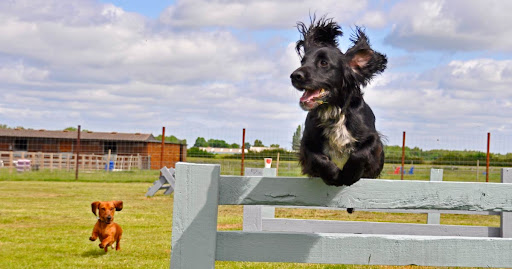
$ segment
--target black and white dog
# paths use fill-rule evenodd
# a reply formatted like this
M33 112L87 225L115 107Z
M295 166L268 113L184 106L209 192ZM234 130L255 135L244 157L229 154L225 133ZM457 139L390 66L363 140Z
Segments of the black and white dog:
M386 69L387 60L386 56L371 49L368 38L361 28L356 28L355 35L350 39L354 45L343 54L338 48L337 37L342 35L341 27L331 19L323 17L317 20L313 16L310 27L301 22L296 25L302 36L301 40L297 41L296 48L297 52L301 58L301 66L290 75L293 86L304 93L300 99L300 106L308 112L300 150L300 161L303 173L313 177L321 177L326 184L338 186L345 185L351 185L356 182L362 177L369 178L375 178L379 176L382 170L384 162L384 151L380 136L375 127L375 116L364 100L361 88L367 85L374 75L382 72Z

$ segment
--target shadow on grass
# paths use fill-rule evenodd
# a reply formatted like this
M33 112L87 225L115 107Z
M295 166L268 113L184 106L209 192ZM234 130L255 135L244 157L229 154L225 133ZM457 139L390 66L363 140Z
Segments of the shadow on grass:
M103 249L99 249L99 248L96 250L90 250L83 252L81 256L84 257L88 257L97 258L103 256L107 254Z

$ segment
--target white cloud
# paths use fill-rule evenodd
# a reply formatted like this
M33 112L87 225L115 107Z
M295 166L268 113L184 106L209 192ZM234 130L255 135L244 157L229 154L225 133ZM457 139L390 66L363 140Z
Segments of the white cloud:
M508 13L512 8L512 2L496 0L483 1L473 0L452 0L448 1L440 0L433 1L415 0L398 2L389 13L388 20L394 25L392 30L385 40L391 45L409 50L445 50L449 51L474 50L486 51L484 50L511 51L512 45L512 30L509 26L512 22L512 16Z
M507 100L512 99L512 91L509 90L512 61L506 60L477 59L465 61L453 61L443 66L416 75L389 73L384 73L381 77L377 77L373 84L365 90L365 98L376 113L378 125L384 133L399 130L406 130L423 134L436 135L458 134L462 137L466 135L478 132L483 133L491 130L504 134L512 135L512 120L512 112L509 108L510 104Z
M274 28L283 28L288 29L294 27L296 21L301 20L308 20L309 12L319 15L328 14L328 16L335 17L339 23L347 23L352 24L356 20L359 13L364 10L367 5L367 1L347 0L307 0L303 1L283 0L276 1L268 0L253 0L240 2L235 0L219 1L195 0L178 0L175 5L172 5L163 12L160 17L160 22L176 27L207 27L216 26L249 29Z

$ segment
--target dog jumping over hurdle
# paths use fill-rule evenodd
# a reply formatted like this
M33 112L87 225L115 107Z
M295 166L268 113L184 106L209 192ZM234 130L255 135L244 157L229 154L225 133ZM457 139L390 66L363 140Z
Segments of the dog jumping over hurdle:
M345 185L351 185L363 177L368 178L375 178L379 176L383 168L384 160L383 144L380 136L375 127L375 117L371 109L364 100L361 88L367 85L374 76L384 71L387 64L386 56L373 50L370 46L369 39L361 28L357 27L354 35L351 39L353 45L344 54L338 47L337 37L342 36L341 27L331 19L322 16L318 21L314 15L308 28L302 21L296 25L303 38L296 42L296 49L301 59L301 66L291 74L291 83L297 89L304 92L299 102L302 109L308 112L300 148L299 158L303 173L312 177L320 177L328 185L340 186Z

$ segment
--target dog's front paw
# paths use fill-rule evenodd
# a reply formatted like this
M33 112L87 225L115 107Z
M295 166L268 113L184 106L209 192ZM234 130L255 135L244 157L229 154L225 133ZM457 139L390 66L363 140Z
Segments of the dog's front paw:
M90 241L95 241L96 239L96 238L92 236L90 237L89 238Z
M104 247L104 246L101 242L99 245L99 248L103 249Z

